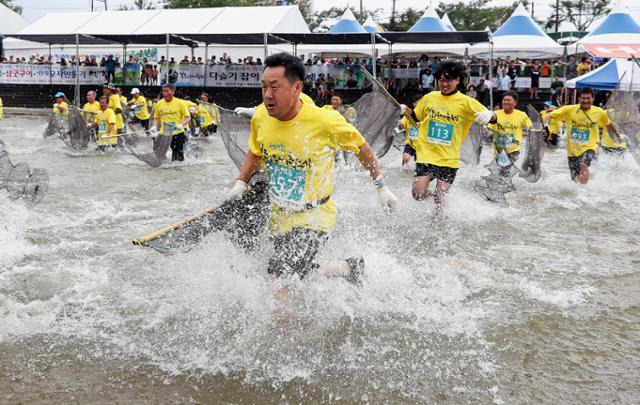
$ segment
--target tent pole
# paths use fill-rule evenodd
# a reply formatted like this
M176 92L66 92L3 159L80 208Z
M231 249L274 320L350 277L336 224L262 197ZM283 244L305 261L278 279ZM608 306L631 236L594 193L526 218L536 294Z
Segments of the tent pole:
M376 56L376 48L375 33L371 33L372 56L372 74L374 78L377 78Z
M49 80L50 87L52 84L52 76L51 78L52 70L52 58L51 51L52 53L51 43L49 43Z
M264 52L264 57L263 64L264 62L268 56L268 33L263 33Z
M123 50L122 69L123 85L127 84L126 83L126 62L127 64L126 51L127 47L126 43L123 43Z
M493 106L494 102L493 97L493 78L492 73L493 65L494 49L494 45L492 35L489 31L490 50L489 69L489 78L492 85L489 89L489 94L490 110L493 110Z
M75 104L79 107L80 105L80 89L79 68L79 34L75 34L76 44L76 79L74 99Z
M170 39L170 35L168 32L166 35L166 68L164 73L165 79L165 83L168 84L169 82L169 49Z
M205 48L204 67L204 84L203 82L204 87L206 87L207 77L207 68L209 64L208 61L208 43L205 43Z

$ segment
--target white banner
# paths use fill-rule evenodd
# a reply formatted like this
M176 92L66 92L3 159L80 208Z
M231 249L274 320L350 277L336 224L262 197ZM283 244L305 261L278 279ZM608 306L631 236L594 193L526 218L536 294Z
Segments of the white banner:
M76 66L46 65L14 64L0 64L0 84L67 84L72 85L76 83ZM80 84L101 84L105 82L105 76L103 72L103 68L97 67L83 67L79 67L79 74Z
M177 64L169 67L169 82L179 87L260 87L261 83L260 79L263 66L247 65L199 65ZM165 82L163 71L167 66L162 64L160 73L162 77L162 82Z

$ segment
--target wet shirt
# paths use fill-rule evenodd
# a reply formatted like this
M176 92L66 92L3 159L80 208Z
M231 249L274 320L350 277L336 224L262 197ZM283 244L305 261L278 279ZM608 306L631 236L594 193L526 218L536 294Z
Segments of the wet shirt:
M198 106L197 111L197 116L199 124L202 127L207 127L214 123L213 117L211 113L205 106L201 104L201 105Z
M116 134L116 114L109 107L104 110L99 110L95 118L95 122L97 126L97 145L117 145L117 138L113 138L103 139L103 138L108 136L112 136ZM110 124L115 124L110 132L109 129Z
M67 116L69 111L68 106L68 104L64 101L60 102L62 103L58 103L57 107L53 107L52 111L54 114L58 114L63 116Z
M507 153L519 152L522 141L522 131L531 127L532 123L528 116L522 111L515 109L509 114L501 109L495 112L497 119L496 124L489 124L488 127L493 130L492 134L494 142L494 153L497 153L496 144Z
M459 92L446 96L439 91L426 94L418 103L414 111L420 123L419 136L414 142L417 157L415 162L453 168L459 168L460 162L460 146L464 140L471 125L475 119L474 114L487 109L479 102Z
M338 109L334 109L331 104L327 104L322 107L323 108L331 111L335 111L339 113L350 123L355 124L357 117L357 111L353 107L341 105Z
M96 113L97 113L101 110L100 107L100 103L96 101L92 102L88 102L83 105L83 115L85 119L85 121L90 122L94 122L95 120Z
M552 134L558 134L560 130L561 125L561 121L560 121L556 118L552 117L548 125L549 129ZM543 123L546 118L546 117L549 113L550 112L544 111L540 112Z
M118 130L124 128L124 123L123 119L122 114L116 111L122 111L122 106L120 98L117 94L112 94L108 99L108 107L114 111L116 119L116 129Z
M135 116L140 120L146 120L150 118L150 116L146 99L140 94L136 99L135 96L132 100L133 103L131 108L134 112Z
M268 115L266 108L258 108L252 118L249 145L250 151L257 156L261 156L269 182L269 191L272 207L269 228L273 234L284 234L294 228L306 228L329 233L335 225L336 208L331 198L334 181L335 150L345 150L357 153L365 141L361 134L339 114L334 111L328 111L303 102L302 107L296 117L289 121L281 121ZM328 202L317 204L327 198Z
M599 138L599 131L600 127L605 127L611 124L607 114L603 109L593 106L587 111L583 111L579 105L568 105L559 108L551 112L550 116L566 123L567 135L567 152L569 157L578 157L588 150L596 151Z
M175 135L183 133L185 130L177 131L176 129L177 125L183 122L185 118L189 118L190 114L184 101L174 97L171 101L167 102L165 99L161 99L156 105L154 111L154 118L161 121L160 135L165 133Z

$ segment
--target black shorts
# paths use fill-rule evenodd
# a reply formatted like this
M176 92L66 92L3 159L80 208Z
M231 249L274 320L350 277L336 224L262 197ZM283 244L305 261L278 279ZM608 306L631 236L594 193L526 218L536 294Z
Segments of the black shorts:
M577 180L580 174L580 164L584 163L588 166L590 166L592 160L595 158L596 154L595 150L587 150L579 156L575 157L568 157L568 165L570 170L570 174L573 181Z
M137 124L143 127L144 130L149 130L149 119L143 120L140 119L136 117L135 116L131 122L133 124Z
M268 263L268 273L278 276L289 276L297 273L301 280L309 271L317 269L319 266L315 260L319 250L329 238L327 233L304 228L293 228L290 232L280 235L276 235L272 237L274 247L274 251Z
M405 144L403 151L403 153L407 153L413 157L415 160L416 156L416 152L414 148L408 144Z
M417 163L416 165L415 176L418 177L425 176L429 175L435 178L445 182L449 184L453 184L458 168L453 168L428 164Z

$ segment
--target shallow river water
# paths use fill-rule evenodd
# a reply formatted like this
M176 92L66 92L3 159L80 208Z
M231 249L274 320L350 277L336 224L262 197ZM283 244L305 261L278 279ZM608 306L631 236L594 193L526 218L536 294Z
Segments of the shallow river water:
M11 159L49 170L49 194L32 210L0 193L0 403L483 403L605 403L628 404L640 402L640 170L631 157L600 159L591 183L584 189L570 182L564 149L546 153L542 180L534 185L515 178L517 190L507 195L511 207L501 209L485 201L476 190L480 175L488 173L481 167L461 168L446 210L446 221L434 221L433 204L410 199L411 173L400 170L400 152L394 149L383 159L387 182L399 198L399 212L386 216L378 207L375 191L365 171L339 168L334 196L339 209L336 232L321 256L329 258L363 254L366 262L366 281L360 290L340 280L312 276L293 285L296 318L284 328L274 318L274 284L266 274L266 253L244 254L219 234L213 234L190 253L168 256L130 244L132 239L218 203L237 174L218 137L202 143L206 154L199 160L153 169L125 153L72 152L59 140L42 138L43 116L0 120L0 138L6 142Z

